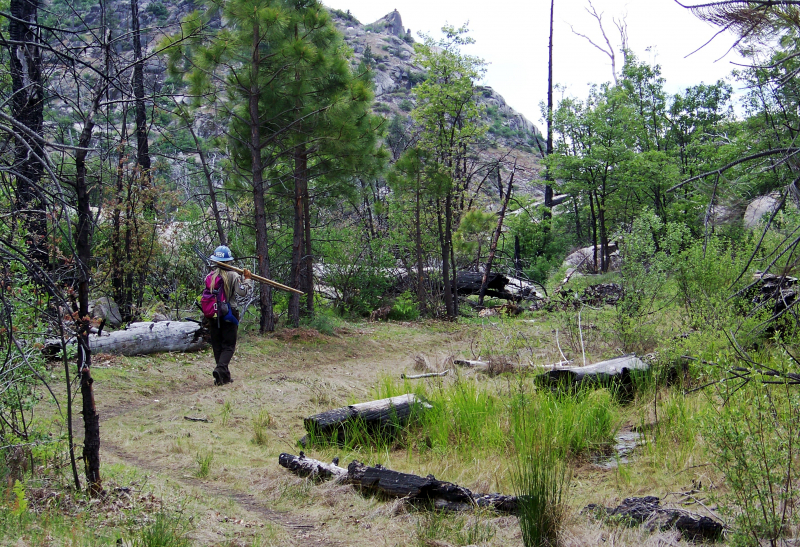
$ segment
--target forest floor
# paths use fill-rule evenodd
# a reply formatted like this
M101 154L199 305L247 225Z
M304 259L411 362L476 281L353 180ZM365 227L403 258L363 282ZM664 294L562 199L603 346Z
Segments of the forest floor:
M234 383L216 388L212 381L213 357L210 350L191 354L166 354L138 357L96 356L93 369L96 406L101 417L101 454L104 485L111 495L92 511L107 536L144 525L154 517L146 511L136 519L120 519L117 510L147 503L161 508L190 539L193 546L236 546L301 545L372 546L523 545L517 518L483 511L469 514L431 513L394 501L358 493L353 487L300 479L277 464L280 452L299 454L305 416L381 397L381 386L399 383L401 373L415 373L423 362L430 369L453 368L452 358L485 356L488 347L522 335L536 362L557 362L561 355L553 340L554 330L544 317L528 314L525 319L468 320L458 324L435 322L349 324L328 337L312 329L286 329L266 337L243 333L230 368ZM677 532L655 532L601 523L580 511L588 502L616 506L624 497L646 495L662 496L719 480L707 462L698 460L691 447L674 462L663 461L675 447L665 445L657 450L636 449L628 464L602 466L590 458L573 462L564 545L683 545ZM306 449L307 456L329 462L336 455L344 467L353 459L423 476L430 474L480 492L514 493L508 472L513 464L505 453L478 451L458 455L393 446ZM467 380L500 392L511 391L515 373L491 377L460 370L448 377L409 381L437 386ZM615 427L625 431L648 419L647 402L625 406ZM587 363L620 354L598 334L593 345L587 330ZM83 435L80 415L72 419L77 437Z

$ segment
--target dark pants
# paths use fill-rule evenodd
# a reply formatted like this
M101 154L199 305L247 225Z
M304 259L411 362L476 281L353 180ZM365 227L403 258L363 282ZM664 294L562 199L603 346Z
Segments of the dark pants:
M221 320L219 328L216 322L213 318L210 322L210 329L211 344L213 349L216 365L214 372L214 378L219 383L225 384L230 382L231 378L228 366L234 353L237 339L238 325Z

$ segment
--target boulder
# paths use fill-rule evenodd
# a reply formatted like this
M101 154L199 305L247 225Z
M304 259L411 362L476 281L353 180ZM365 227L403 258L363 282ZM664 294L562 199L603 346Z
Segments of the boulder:
M116 328L122 325L123 320L118 304L110 297L101 297L89 303L89 312L92 317L98 319L105 319L107 325Z
M770 215L780 206L780 195L776 193L759 197L750 202L747 207L744 216L744 223L746 227L751 228L757 225L765 215Z
M573 268L580 273L594 273L594 246L589 246L584 248L579 249L567 256L563 265L569 268ZM610 250L611 250L609 271L614 271L619 269L620 263L620 255L616 244L610 244ZM601 251L598 245L597 254L597 267L599 271L601 260L600 256Z
M380 70L376 70L373 75L375 88L375 96L379 97L385 94L390 93L397 88L397 84L389 74Z

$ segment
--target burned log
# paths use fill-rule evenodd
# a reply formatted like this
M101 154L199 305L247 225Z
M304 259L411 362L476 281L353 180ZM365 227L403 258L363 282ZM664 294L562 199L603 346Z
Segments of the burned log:
M450 368L441 372L427 373L412 375L401 374L401 379L418 379L434 377L442 377L447 375L450 371Z
M570 385L570 386L619 383L623 385L631 385L634 373L643 373L649 370L649 366L633 354L624 356L582 367L573 366L565 367L554 367L539 375L537 379L543 383L553 385Z
M339 480L347 480L348 470L337 465L338 457L333 463L328 464L315 459L305 457L304 453L301 451L299 456L283 453L279 455L279 464L300 476L323 479L328 479L333 478Z
M89 341L90 350L94 353L111 353L129 356L165 352L189 352L202 350L205 345L201 323L190 321L167 321L157 323L149 322L131 323L126 329L112 332L103 331L99 334L89 334ZM50 339L45 342L43 353L50 356L57 355L61 350L61 341L57 339ZM68 345L75 345L75 338L68 340Z
M395 397L351 405L311 416L304 420L305 428L311 438L324 437L334 437L339 444L347 441L348 431L351 427L363 427L371 433L393 434L396 429L405 424L413 412L432 407L411 393Z
M452 483L438 480L432 474L425 477L399 472L379 466L368 466L356 460L352 461L346 470L335 464L327 464L307 457L301 452L300 457L284 453L279 456L279 464L299 475L324 479L333 478L339 481L354 485L366 491L375 492L394 498L404 498L415 504L428 504L437 509L460 511L481 507L491 508L497 511L507 513L516 513L517 497L498 494L475 494L468 489Z
M481 288L484 274L476 272L464 272L458 271L456 281L456 291L459 296L479 295ZM509 282L509 278L504 275L497 273L489 273L487 289L485 295L491 297L514 301L518 301L521 297L505 289Z
M626 498L617 508L612 508L591 504L584 508L583 512L592 512L601 517L615 517L615 520L626 520L632 524L643 524L650 531L668 530L673 528L679 531L684 539L691 541L702 541L719 539L723 531L723 524L711 518L695 514L681 509L661 507L659 498L654 496L647 496L639 498Z

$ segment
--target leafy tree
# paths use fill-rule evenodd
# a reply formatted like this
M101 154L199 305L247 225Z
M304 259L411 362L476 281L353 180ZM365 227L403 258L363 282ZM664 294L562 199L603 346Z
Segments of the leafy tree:
M444 26L442 30L444 38L437 40L424 35L424 43L414 45L420 64L426 73L426 79L412 90L417 103L411 115L421 130L417 146L425 152L427 161L425 186L430 193L436 213L436 223L440 245L445 307L448 318L455 319L457 311L453 291L454 271L453 233L459 222L461 213L465 210L466 196L471 180L471 173L467 166L471 147L487 131L481 117L476 83L485 71L485 62L477 57L463 54L461 48L474 42L466 27Z

